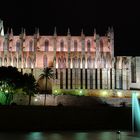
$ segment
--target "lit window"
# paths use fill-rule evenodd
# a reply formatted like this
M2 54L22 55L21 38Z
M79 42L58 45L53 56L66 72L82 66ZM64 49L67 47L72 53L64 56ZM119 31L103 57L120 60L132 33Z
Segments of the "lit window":
M49 49L49 41L47 39L45 42L45 46L44 50L46 53Z
M64 51L64 43L65 42L61 41L60 46L60 51Z
M87 51L90 52L91 45L89 39L87 42Z
M74 44L74 51L77 51L77 41L75 39Z
M33 42L34 41L30 40L29 45L29 51L33 51Z
M18 42L20 41L16 42L16 52L19 52L20 50L20 42Z

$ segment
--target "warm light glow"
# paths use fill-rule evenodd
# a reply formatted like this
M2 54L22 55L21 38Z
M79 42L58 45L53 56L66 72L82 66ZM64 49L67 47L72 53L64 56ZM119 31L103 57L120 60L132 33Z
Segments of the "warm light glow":
M122 97L122 93L121 92L117 92L117 96L120 97Z
M34 101L37 102L38 100L36 97Z
M107 96L108 95L107 91L103 91L101 95L102 96Z

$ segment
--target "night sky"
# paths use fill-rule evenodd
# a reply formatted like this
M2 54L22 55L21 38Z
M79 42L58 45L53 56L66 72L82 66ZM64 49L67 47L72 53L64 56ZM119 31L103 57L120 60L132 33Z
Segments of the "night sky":
M26 28L27 34L33 34L36 26L40 28L40 34L45 35L53 35L53 31L55 26L57 27L57 31L58 35L67 35L67 28L69 27L72 35L80 35L82 27L83 28L85 35L92 35L95 27L97 32L102 35L106 34L108 26L113 26L115 34L115 55L136 55L140 56L140 48L139 41L140 35L139 31L140 25L138 20L140 20L140 10L138 2L127 0L101 0L103 1L97 0L49 0L51 1L45 0L5 0L2 2L1 0L0 17L4 22L5 32L7 32L7 28L13 28L15 35L20 33L22 27Z

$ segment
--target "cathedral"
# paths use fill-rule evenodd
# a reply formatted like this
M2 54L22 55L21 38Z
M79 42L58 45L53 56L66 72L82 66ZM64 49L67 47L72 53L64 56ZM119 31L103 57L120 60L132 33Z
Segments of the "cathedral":
M54 34L50 36L46 35L40 35L39 30L40 29L36 29L35 34L31 35L26 35L25 29L22 30L20 35L14 35L13 31L12 29L5 34L4 33L4 29L3 22L4 21L0 20L0 66L10 66L17 67L19 71L21 71L24 73L32 73L38 81L39 76L44 68L48 67L52 68L55 74L55 78L52 82L52 88L55 89L69 90L78 89L96 90L103 89L117 89L124 90L135 89L139 89L140 77L140 57L124 56L114 56L114 34L113 28L108 28L107 32L104 36L100 36L95 30L91 36L85 36L82 30L81 35L77 36L72 36L69 29L66 36L58 36L55 28ZM116 47L120 46L115 46Z

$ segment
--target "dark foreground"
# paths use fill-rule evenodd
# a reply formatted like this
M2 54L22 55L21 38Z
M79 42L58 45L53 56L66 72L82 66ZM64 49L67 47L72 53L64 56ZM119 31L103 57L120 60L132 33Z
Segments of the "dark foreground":
M126 107L117 108L105 106L91 107L93 108L87 107L52 107L30 106L0 106L0 131L31 131L62 130L74 130L78 131L85 130L83 131L94 130L131 130L131 108L124 108Z

